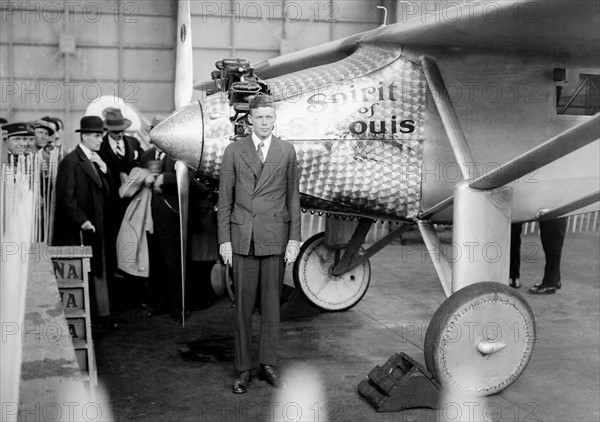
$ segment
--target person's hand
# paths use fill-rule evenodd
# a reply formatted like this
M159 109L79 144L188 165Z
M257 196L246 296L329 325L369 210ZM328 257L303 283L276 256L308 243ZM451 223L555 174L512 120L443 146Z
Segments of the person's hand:
M164 176L161 172L160 176L159 174L154 181L153 189L155 193L162 193L162 186L164 183Z
M231 242L225 242L219 245L219 252L223 260L224 264L229 265L233 264L232 263L232 246Z
M86 220L81 226L81 230L90 230L95 233L95 228L93 224L88 220Z
M149 187L153 185L155 181L155 175L150 173L151 174L148 174L144 180L144 185Z
M289 240L286 249L284 257L284 261L287 263L294 263L298 256L300 251L301 242L293 240Z

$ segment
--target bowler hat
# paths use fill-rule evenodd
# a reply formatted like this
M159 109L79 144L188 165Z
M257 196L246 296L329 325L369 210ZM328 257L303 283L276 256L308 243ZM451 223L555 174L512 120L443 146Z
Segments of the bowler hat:
M2 126L2 129L7 132L7 137L21 135L29 136L33 136L35 134L31 130L30 126L25 123L13 123L7 124Z
M55 131L53 127L49 125L47 121L41 119L33 122L32 123L35 129L39 128L43 128L47 130L48 131L50 136L52 136L53 135Z
M97 116L84 116L80 121L80 129L75 130L75 132L88 133L104 133L105 131L103 122L101 118Z
M107 108L104 113L105 117L104 124L105 129L112 131L119 131L124 130L132 124L131 120L124 118L120 109L114 108Z

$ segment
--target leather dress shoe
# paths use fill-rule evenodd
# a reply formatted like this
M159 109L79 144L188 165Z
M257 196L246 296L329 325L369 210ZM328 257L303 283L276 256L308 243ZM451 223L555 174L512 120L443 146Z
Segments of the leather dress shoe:
M251 382L251 370L241 371L237 378L234 382L232 388L232 392L235 394L241 394L246 393Z
M509 283L510 287L517 289L521 288L521 284L519 278L512 278Z
M274 367L269 365L261 364L261 369L259 374L259 378L266 381L270 384L277 389L284 389L286 386L285 382L281 379L278 373Z
M529 289L529 293L532 294L555 294L558 287L554 286L549 286L541 284L539 285L535 285Z

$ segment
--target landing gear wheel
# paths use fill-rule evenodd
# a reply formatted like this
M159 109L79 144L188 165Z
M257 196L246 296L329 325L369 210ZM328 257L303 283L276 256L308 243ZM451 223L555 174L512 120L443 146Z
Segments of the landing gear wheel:
M351 271L338 276L331 275L331 271L337 263L336 258L342 255L343 250L338 253L333 249L328 248L325 243L324 233L318 233L304 243L294 264L293 275L296 288L301 291L308 301L316 307L324 311L343 311L351 308L361 300L368 288L371 274L370 265L368 260Z
M506 388L520 376L530 360L536 340L536 326L532 310L523 297L508 286L494 282L480 282L468 286L451 295L435 313L428 328L425 339L425 360L428 369L442 385L475 396L485 396L495 394Z

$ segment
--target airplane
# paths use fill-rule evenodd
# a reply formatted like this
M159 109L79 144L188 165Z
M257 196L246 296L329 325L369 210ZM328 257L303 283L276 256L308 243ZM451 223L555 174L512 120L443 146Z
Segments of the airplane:
M182 184L189 168L198 176L217 185L223 151L238 135L249 132L247 99L259 92L272 95L277 107L276 135L292 144L297 151L302 208L328 215L326 230L305 241L293 269L294 284L314 306L326 311L344 311L359 303L371 283L369 258L410 228L418 227L447 299L434 314L425 337L425 361L428 369L440 383L480 396L499 393L520 377L531 358L536 340L536 320L525 298L508 286L510 223L536 221L598 210L600 197L600 114L592 106L589 116L561 114L578 103L580 88L569 98L560 98L566 79L600 74L599 52L600 3L596 1L546 1L520 0L512 2L437 2L424 13L419 2L400 2L403 21L250 65L246 60L235 58L219 61L210 81L194 84L206 93L205 100L190 104L192 85L189 3L180 1L176 84L177 110L150 132L151 140L179 163ZM376 219L402 223L394 230L364 250L364 238ZM451 252L445 251L434 224L452 224ZM476 380L465 374L464 367L481 374Z

